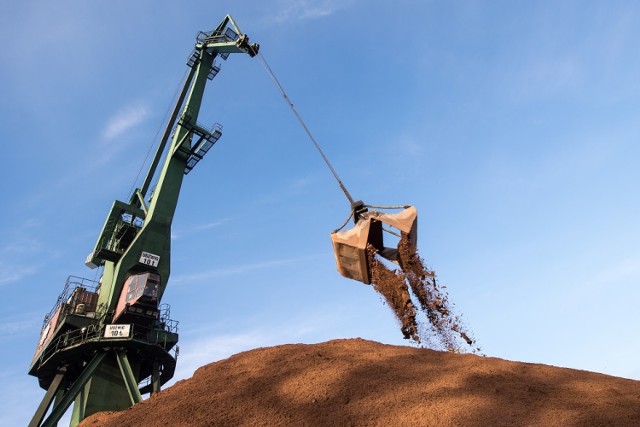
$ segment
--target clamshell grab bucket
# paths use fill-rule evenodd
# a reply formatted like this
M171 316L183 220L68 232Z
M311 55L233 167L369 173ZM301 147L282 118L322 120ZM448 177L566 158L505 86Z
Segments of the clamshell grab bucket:
M338 271L342 276L368 284L371 284L370 271L367 259L366 247L368 243L375 247L379 255L397 264L398 249L385 247L383 239L383 223L395 228L408 235L408 242L415 249L417 242L417 211L415 207L409 206L397 213L383 213L372 210L363 213L353 228L343 231L331 233L331 237Z

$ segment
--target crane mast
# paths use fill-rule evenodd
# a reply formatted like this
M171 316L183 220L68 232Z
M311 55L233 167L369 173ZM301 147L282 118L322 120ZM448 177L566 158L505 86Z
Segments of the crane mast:
M120 410L140 401L142 394L156 391L173 376L177 357L177 322L171 320L161 301L169 279L171 226L184 176L190 172L222 135L221 126L205 127L197 122L206 84L220 71L215 58L226 59L232 53L258 54L259 45L251 43L228 14L214 31L198 33L195 47L187 63L190 68L142 186L134 191L128 202L114 201L93 250L85 262L91 268L103 267L99 283L71 276L52 311L46 316L41 335L29 372L39 379L40 386L47 391L29 426L54 426L73 402L72 427L94 412ZM152 182L157 175L155 189L149 195ZM140 387L140 383L146 379L149 383Z

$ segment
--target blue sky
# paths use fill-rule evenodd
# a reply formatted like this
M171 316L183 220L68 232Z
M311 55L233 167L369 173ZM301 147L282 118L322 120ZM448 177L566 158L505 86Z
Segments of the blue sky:
M419 248L488 356L583 369L640 380L637 306L640 276L639 179L640 94L639 5L632 2L481 2L367 1L363 0L210 2L84 2L76 0L56 4L28 0L0 4L0 72L3 155L0 159L0 193L4 202L0 222L0 286L4 295L0 323L5 339L2 352L0 425L25 425L45 393L27 373L44 314L51 309L69 274L95 278L84 265L113 199L126 200L184 74L196 31L213 29L228 12L256 43L353 195L372 204L413 204L419 209ZM262 346L355 337L407 346L391 313L370 287L340 277L335 269L329 234L348 215L349 205L257 59L230 56L206 92L200 121L225 125L222 139L186 178L173 227L171 280L164 298L180 323L181 343L176 379L189 377L196 367L244 350Z

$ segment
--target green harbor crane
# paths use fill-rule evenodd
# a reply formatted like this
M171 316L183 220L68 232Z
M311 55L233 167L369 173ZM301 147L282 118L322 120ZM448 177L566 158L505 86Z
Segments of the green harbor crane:
M221 126L205 127L197 122L205 86L221 70L215 61L218 57L224 60L232 53L244 53L253 57L258 53L259 45L251 44L229 15L212 32L198 32L195 47L187 63L190 68L142 186L136 189L128 202L115 200L93 249L85 263L92 268L103 268L99 282L70 276L53 309L45 318L39 342L28 373L37 377L40 385L47 392L28 426L54 426L73 403L71 423L73 427L91 414L101 411L121 410L141 401L143 394L157 392L174 374L178 350L177 322L171 319L167 304L160 304L170 276L170 246L171 226L184 175L188 174L222 135ZM149 191L155 178L155 190Z

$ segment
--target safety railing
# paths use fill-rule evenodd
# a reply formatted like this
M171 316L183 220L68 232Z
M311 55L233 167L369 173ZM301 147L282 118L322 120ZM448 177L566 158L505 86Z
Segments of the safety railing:
M84 343L90 341L99 340L102 335L103 327L97 324L95 325L89 325L80 329L69 331L63 334L49 344L43 353L38 358L39 365L42 366L51 357L58 352Z
M44 329L61 305L65 305L70 311L74 308L69 304L69 300L74 290L78 288L81 288L89 292L96 292L98 286L98 282L88 279L75 276L68 276L68 277L62 292L58 297L51 311L45 315L42 327L42 331ZM67 310L62 310L66 312Z
M165 349L169 346L174 346L177 342L177 328L178 322L167 318L163 323L154 328L135 327L137 325L131 325L131 331L128 336L115 338L104 336L104 325L96 324L91 324L85 327L66 332L50 343L45 350L38 358L38 363L40 367L48 360L58 352L70 349L91 342L96 342L109 341L107 342L137 340L148 344L161 346ZM177 347L167 350L169 354L173 354L177 359Z

